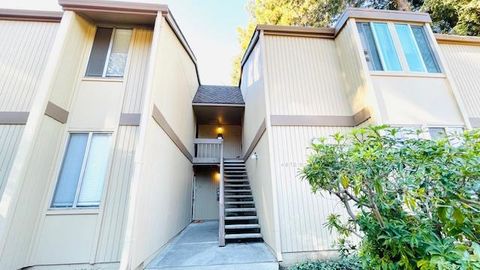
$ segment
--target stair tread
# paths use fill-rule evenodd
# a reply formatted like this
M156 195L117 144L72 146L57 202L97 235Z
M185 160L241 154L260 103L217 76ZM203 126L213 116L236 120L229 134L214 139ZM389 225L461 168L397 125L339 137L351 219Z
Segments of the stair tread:
M262 238L262 235L259 233L246 233L244 234L227 234L225 235L225 239L239 239L256 238Z
M225 229L253 229L260 228L260 225L258 224L232 224L230 225L225 225Z
M225 212L252 212L257 210L254 208L227 208L226 207Z
M227 216L226 215L225 220L252 220L257 219L259 218L255 215L256 216Z
M232 184L225 184L224 187L233 187L231 188L238 187L250 187L250 185L248 184L236 184L238 185Z
M254 201L226 201L225 204L254 204Z
M228 193L235 192L251 192L251 189L225 189L224 192L230 192Z
M251 195L226 195L223 197L228 198L253 198L253 196Z

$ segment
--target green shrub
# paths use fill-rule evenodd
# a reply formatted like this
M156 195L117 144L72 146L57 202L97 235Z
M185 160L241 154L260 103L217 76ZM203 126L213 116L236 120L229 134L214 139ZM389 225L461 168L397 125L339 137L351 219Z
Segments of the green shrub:
M359 258L353 257L342 258L342 259L326 261L313 261L301 263L296 265L289 268L289 270L362 270L361 264L358 259Z
M399 129L382 126L357 129L346 135L337 134L333 136L333 143L328 143L325 139L321 139L312 144L312 151L306 165L301 171L302 177L308 181L314 191L326 191L338 197L342 202L348 215L346 218L334 213L329 217L326 225L340 234L339 242L344 244L341 250L345 250L346 240L356 234L360 240L358 255L364 266L369 269L474 270L480 269L480 130L468 131L461 135L435 140L424 139L418 136L398 136Z

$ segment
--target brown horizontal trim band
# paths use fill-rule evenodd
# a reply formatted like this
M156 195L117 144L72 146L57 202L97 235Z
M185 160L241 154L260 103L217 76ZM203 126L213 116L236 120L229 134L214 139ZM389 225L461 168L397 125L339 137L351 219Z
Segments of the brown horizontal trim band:
M321 115L271 115L270 118L272 126L320 126L343 127L354 127L364 122L370 118L370 112L365 108L352 116Z
M217 107L245 107L245 104L237 104L219 103L192 103L193 106L200 106Z
M469 119L470 123L473 129L474 128L480 128L480 117L472 117L470 118Z
M188 151L187 147L184 145L171 126L170 126L165 118L156 105L154 103L153 108L152 116L155 121L182 153L190 162L193 162L193 158L192 154Z
M309 27L293 26L266 25L258 25L257 28L259 30L263 30L265 35L279 35L283 36L312 37L318 37L329 38L333 39L335 36L335 29L326 27L322 28Z
M64 12L46 11L28 10L4 9L0 9L0 20L26 21L50 22L60 22Z
M0 125L24 125L26 124L28 120L29 112L6 111L5 111L1 112L0 113Z
M67 122L69 113L68 111L55 104L54 103L49 101L46 108L45 112L45 116L46 115L59 122L63 124L64 124Z
M64 10L81 11L95 11L113 13L135 14L152 15L156 15L158 11L164 12L168 12L168 6L159 4L148 3L132 2L117 1L101 0L59 0L58 2L60 6L62 6Z
M122 113L120 116L119 125L122 126L138 126L140 125L141 115L140 113Z
M255 136L247 150L243 158L246 161L252 153L258 143L262 137L266 130L266 122L264 118Z
M435 37L438 43L456 43L463 44L476 45L480 45L480 37L468 36L451 35L443 34L435 34Z

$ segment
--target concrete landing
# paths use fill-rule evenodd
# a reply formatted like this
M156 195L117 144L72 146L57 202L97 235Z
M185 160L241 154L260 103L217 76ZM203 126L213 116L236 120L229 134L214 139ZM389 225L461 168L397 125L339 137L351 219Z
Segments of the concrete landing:
M157 255L145 269L150 269L177 270L181 269L212 270L249 270L253 269L260 270L279 270L278 263L268 247L263 243L250 243L228 244L224 247L218 247L218 222L214 221L209 221L202 223L192 223L165 248L161 253Z

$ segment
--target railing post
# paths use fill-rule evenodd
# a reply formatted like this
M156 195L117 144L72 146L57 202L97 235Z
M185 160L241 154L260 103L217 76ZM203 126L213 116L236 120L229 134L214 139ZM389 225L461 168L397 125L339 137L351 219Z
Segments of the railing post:
M220 145L220 173L219 194L219 246L221 247L225 246L225 221L224 200L224 165L223 140Z

